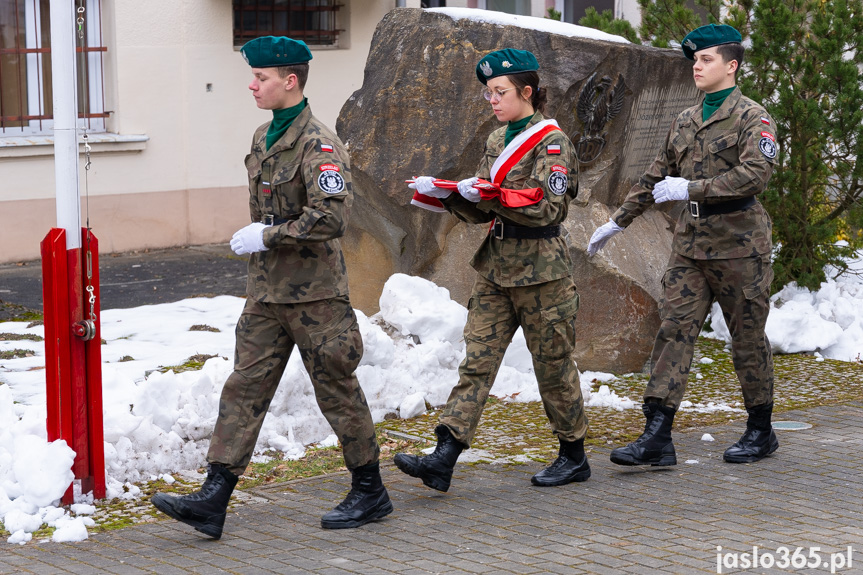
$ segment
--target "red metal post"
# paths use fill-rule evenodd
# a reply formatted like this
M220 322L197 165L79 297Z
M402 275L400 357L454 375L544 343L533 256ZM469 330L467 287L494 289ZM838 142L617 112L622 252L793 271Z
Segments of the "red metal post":
M64 229L53 228L42 242L43 270L43 292L46 360L47 432L48 442L63 438L76 453L72 469L76 478L80 479L83 494L92 491L96 499L105 497L105 480L101 378L101 364L98 277L98 241L88 230L84 229L84 248L67 250ZM90 294L84 286L93 286L94 337L88 340L81 337L80 322L90 318ZM75 500L71 484L61 500L65 505Z
M101 355L101 306L100 283L98 267L98 239L84 227L82 243L84 253L83 270L83 284L85 288L84 301L84 317L89 318L91 310L95 316L94 324L94 337L85 342L87 395L88 403L87 409L88 415L89 463L88 476L92 478L92 489L95 500L106 497L106 480L105 471ZM87 292L87 286L93 286L92 296L94 300L92 310L89 302L91 294Z

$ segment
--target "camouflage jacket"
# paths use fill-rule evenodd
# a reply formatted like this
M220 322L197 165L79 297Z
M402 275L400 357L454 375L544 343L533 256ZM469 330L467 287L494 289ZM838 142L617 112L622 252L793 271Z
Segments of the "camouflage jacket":
M562 130L551 131L509 171L500 187L511 189L543 188L544 198L536 204L519 208L505 208L497 199L481 201L475 204L454 193L442 201L445 207L458 218L469 223L486 223L498 218L508 225L539 227L562 223L567 217L569 202L576 198L578 187L578 166L572 143ZM470 263L483 277L503 287L525 286L542 283L570 276L572 264L563 229L560 236L548 239L495 239L488 233ZM505 147L506 125L492 132L487 141L483 158L475 175L490 181L490 169ZM524 129L528 129L545 118L537 112ZM555 182L554 186L549 185L550 180Z
M743 96L738 87L726 99L718 110L706 121L702 121L702 103L684 110L674 121L658 156L630 192L622 205L611 219L624 228L653 203L652 191L656 183L668 176L682 177L691 181L688 188L690 200L709 204L755 196L764 191L771 176L777 150L774 122L760 105ZM745 210L699 217L691 216L688 201L677 222L672 247L675 252L693 259L728 259L767 254L771 251L771 220L762 205L756 201L755 205Z
M267 251L250 254L247 287L247 296L261 302L290 303L320 300L348 294L346 266L338 238L345 233L352 198L349 155L338 137L315 118L308 104L281 138L266 151L266 135L269 123L260 126L255 132L250 153L245 159L249 180L251 221L256 222L269 213L275 217L275 225L265 228L263 238Z

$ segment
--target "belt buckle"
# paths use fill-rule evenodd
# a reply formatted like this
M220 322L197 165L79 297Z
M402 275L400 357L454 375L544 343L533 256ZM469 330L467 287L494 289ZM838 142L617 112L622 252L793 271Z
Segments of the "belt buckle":
M696 201L690 201L689 204L689 211L691 215L695 218L699 218L700 216L699 203Z
M272 214L264 214L261 219L261 223L265 225L270 226L274 225L274 215Z
M502 221L496 218L495 218L492 229L492 236L496 239L500 240L504 239L504 225Z

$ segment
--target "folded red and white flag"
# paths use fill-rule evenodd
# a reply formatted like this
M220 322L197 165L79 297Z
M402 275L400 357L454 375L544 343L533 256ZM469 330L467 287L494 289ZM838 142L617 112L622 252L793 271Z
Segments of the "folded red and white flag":
M498 198L503 207L514 208L523 207L537 203L543 198L543 188L522 189L518 190L502 188L498 185L480 178L473 187L480 191L481 199L488 200ZM435 212L445 212L446 210L438 199L415 192L410 204ZM436 187L458 192L458 182L440 179L436 179L432 182ZM412 183L414 180L407 180L406 183Z
M441 213L447 211L440 200L423 194L417 191L415 191L410 203L415 206L431 211Z

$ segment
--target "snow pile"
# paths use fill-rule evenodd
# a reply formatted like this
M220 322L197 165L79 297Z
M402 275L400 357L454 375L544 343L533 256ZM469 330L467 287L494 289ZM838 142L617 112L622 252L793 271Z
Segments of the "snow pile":
M863 279L853 273L823 282L816 292L790 284L771 297L771 307L766 326L766 333L775 353L815 352L820 357L845 361L855 361L860 359L863 352ZM718 304L714 303L711 312L713 334L705 334L722 339L730 344L731 338ZM859 272L863 266L862 254L858 251L858 257L850 263L851 272Z

